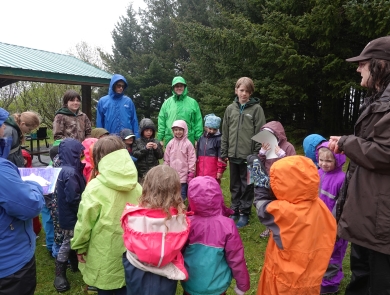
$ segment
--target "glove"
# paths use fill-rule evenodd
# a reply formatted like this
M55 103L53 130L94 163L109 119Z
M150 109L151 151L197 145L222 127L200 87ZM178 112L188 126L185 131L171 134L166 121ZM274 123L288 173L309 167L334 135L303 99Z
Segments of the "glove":
M254 186L260 187L269 188L269 177L266 172L263 165L262 165L258 159L255 159L253 162L252 173L254 182Z
M235 286L234 290L237 295L244 295L245 293L246 292L242 291L239 289L237 288L239 287Z
M187 178L187 184L191 183L190 182L194 177L194 173L193 172L189 172Z

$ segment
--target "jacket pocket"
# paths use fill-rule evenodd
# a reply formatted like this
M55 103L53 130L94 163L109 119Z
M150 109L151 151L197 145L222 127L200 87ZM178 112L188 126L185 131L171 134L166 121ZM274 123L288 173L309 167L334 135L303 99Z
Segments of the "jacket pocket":
M375 238L376 238L380 240L387 240L389 239L390 217L390 197L389 195L379 194L378 197L376 212L375 229Z
M7 237L12 234L13 229L14 231L13 224L14 217L12 217L6 214L4 214L0 219L0 239L6 238Z

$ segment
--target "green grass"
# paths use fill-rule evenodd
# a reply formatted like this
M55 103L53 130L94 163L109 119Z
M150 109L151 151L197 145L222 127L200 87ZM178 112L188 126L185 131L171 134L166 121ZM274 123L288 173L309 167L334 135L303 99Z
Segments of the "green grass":
M252 208L249 225L239 230L245 249L245 256L250 277L251 289L245 294L256 294L257 287L264 259L265 251L268 239L259 238L259 234L266 228L258 221L254 208ZM35 294L40 295L56 294L57 293L53 286L54 276L54 259L49 256L45 246L41 246L45 243L44 232L42 231L37 240L37 249L36 253L37 267L37 278L38 282ZM80 272L76 273L72 273L68 270L67 275L71 285L71 289L63 294L86 294L83 290L85 287ZM345 288L350 279L349 262L349 257L350 249L349 246L344 261L344 271L345 277L341 284L339 294L344 294ZM230 206L229 177L229 170L227 170L222 181L222 188L225 199L226 205ZM234 279L227 293L229 295L235 295L233 289L235 285ZM180 295L184 293L179 282L176 294Z

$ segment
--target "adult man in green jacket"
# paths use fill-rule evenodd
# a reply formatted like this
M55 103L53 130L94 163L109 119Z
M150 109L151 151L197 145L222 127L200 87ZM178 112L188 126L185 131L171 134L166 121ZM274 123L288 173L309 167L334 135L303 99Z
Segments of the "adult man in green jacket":
M167 99L163 104L159 113L158 120L158 131L157 138L161 143L162 146L166 146L173 137L172 129L171 128L174 121L179 120L183 120L186 122L188 129L188 138L193 144L203 135L203 121L199 106L196 100L188 96L187 97L188 90L185 79L177 75L172 82L172 96Z

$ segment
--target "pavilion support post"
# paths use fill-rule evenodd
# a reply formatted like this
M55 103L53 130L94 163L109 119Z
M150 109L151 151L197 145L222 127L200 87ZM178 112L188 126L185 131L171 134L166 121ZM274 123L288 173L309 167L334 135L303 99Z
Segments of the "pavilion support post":
M91 86L86 85L82 85L82 110L87 116L91 121L92 125L92 106L91 102L92 100L91 95L92 91L91 90Z

